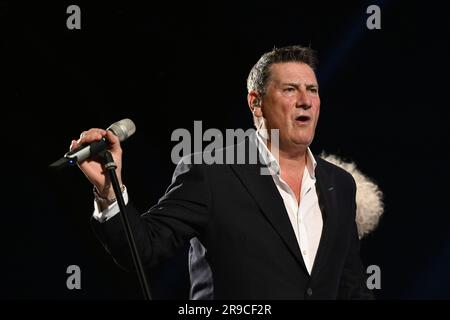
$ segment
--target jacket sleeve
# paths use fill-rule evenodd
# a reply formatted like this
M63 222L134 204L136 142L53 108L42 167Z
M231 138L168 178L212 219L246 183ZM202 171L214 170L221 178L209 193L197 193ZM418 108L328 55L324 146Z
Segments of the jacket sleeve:
M150 267L167 258L171 257L175 252L192 238L201 235L209 220L209 213L211 198L210 191L206 178L204 166L187 164L185 159L180 162L175 171L171 184L164 195L156 205L140 216L135 208L130 204L126 206L126 211L136 243L144 265ZM119 213L105 222L101 223L91 218L91 225L97 236L118 265L126 269L134 269L130 250Z
M352 211L350 224L350 248L347 255L342 276L341 278L338 296L338 299L374 299L372 292L367 288L366 281L366 276L360 256L360 241L358 236L357 227L355 219L356 215L356 204L355 200L356 192L356 185L354 180L351 176L351 195Z

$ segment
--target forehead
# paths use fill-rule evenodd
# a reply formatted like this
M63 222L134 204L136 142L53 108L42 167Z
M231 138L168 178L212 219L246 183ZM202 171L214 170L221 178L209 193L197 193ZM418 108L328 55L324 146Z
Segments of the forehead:
M270 75L269 80L276 82L285 82L300 83L317 84L317 80L313 69L308 65L304 63L298 62L286 62L284 63L276 63L271 66L270 71Z

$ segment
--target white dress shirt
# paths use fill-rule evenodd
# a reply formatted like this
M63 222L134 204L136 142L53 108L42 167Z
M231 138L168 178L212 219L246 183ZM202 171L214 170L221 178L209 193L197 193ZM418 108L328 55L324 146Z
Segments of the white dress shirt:
M278 161L268 149L264 140L264 135L259 130L257 135L258 141L258 149L260 153L262 162L268 167L274 182L282 198L300 249L302 256L309 274L311 273L318 248L321 236L323 225L323 221L316 191L315 169L317 164L312 153L308 147L307 152L306 165L304 169L300 194L300 202L298 203L295 195L290 187L281 177L281 169Z
M98 203L94 199L94 211L93 216L96 220L100 222L104 222L108 220L120 212L120 210L117 201L116 201L111 204L107 208L102 211L100 211L100 207ZM124 185L124 189L122 193L124 199L125 205L128 204L129 199L128 198L127 188Z

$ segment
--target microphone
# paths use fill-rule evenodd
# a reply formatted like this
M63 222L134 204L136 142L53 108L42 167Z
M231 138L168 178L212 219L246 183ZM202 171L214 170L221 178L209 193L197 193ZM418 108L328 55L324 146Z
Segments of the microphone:
M69 165L74 165L87 159L99 154L104 151L107 150L109 143L106 138L102 138L102 139L96 142L92 143L88 145L82 145L75 149L68 152L60 159L51 164L50 167L55 168L60 168L65 167ZM136 132L136 127L132 120L128 119L124 119L114 123L109 127L107 129L117 136L121 142L124 141Z

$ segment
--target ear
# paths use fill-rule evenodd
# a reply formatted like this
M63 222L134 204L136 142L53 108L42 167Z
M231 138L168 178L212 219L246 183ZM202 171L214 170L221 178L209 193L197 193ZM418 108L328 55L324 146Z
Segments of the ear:
M255 91L250 91L248 94L247 98L249 107L254 116L259 117L263 116L262 115L262 111L261 107L262 101L260 95Z

